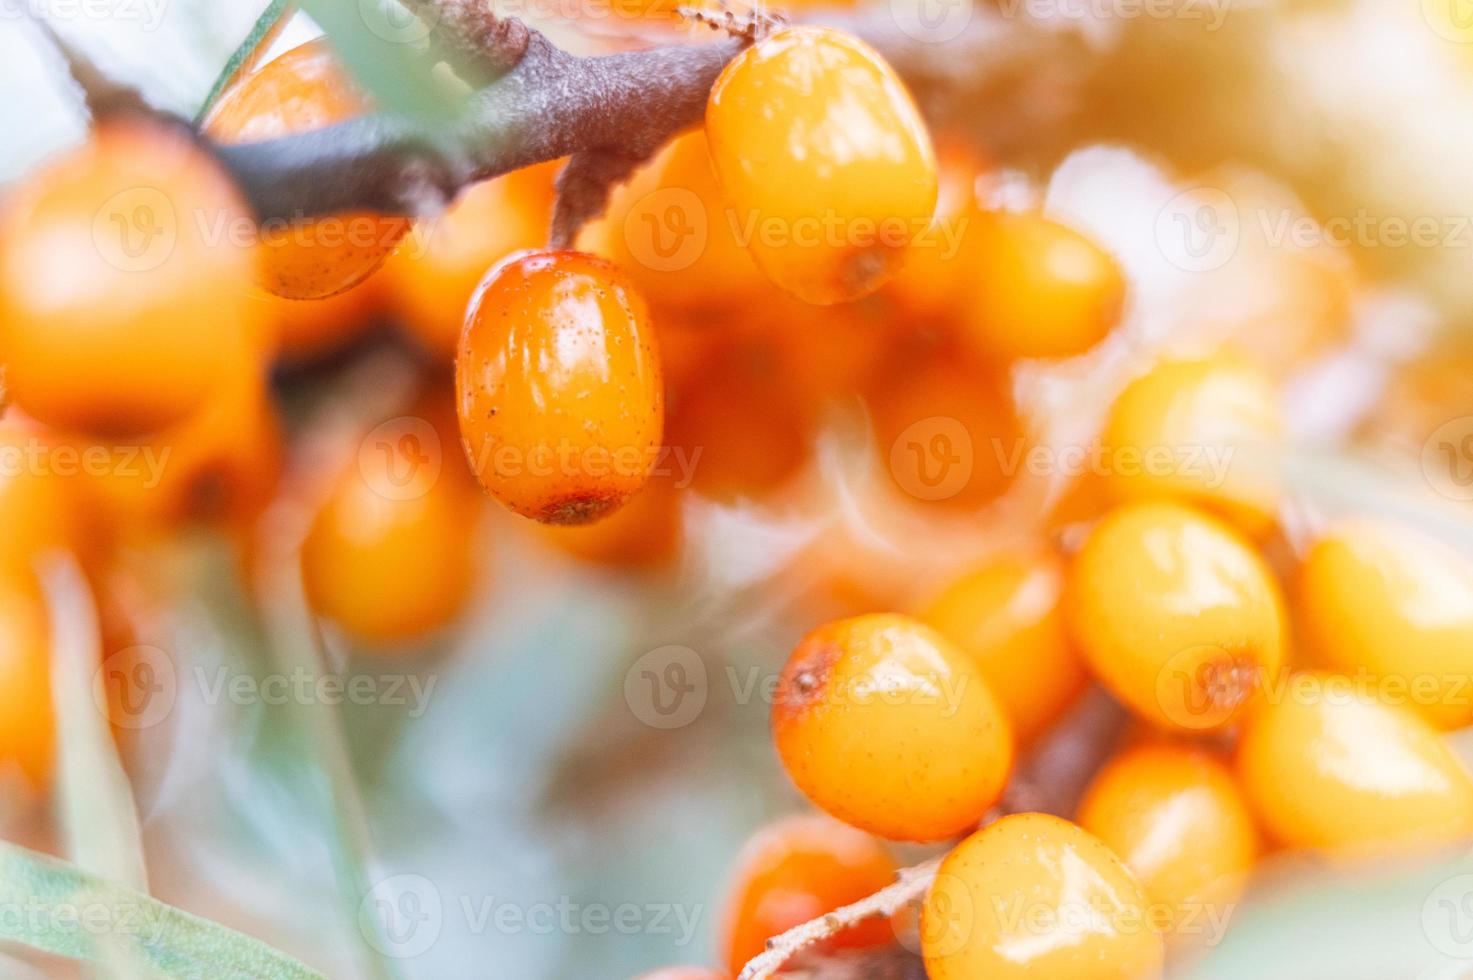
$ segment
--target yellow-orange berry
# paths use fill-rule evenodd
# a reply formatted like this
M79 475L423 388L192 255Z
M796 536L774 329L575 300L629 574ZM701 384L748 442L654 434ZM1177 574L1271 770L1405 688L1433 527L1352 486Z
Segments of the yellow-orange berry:
M646 568L662 566L677 555L681 541L683 526L680 494L672 476L656 474L617 511L594 524L573 526L539 525L545 538L561 550L585 561L606 565Z
M1042 977L1067 977L1071 980L1148 980L1161 974L1164 957L1162 938L1150 920L1147 899L1125 865L1104 843L1070 822L1051 815L1030 813L1006 816L964 840L943 861L922 910L922 951L929 980L1021 980Z
M1066 592L1066 610L1071 631L1093 673L1138 716L1166 729L1189 732L1219 729L1232 723L1252 696L1274 680L1284 658L1284 611L1278 586L1265 562L1233 529L1203 512L1175 503L1156 501L1121 505L1097 524L1075 558Z
M77 457L60 458L57 451L70 452L55 435L36 423L19 418L12 412L0 421L0 528L5 528L0 544L0 568L33 569L40 556L53 551L72 551L85 563L98 555L105 536L97 522L89 485L73 476L81 470L82 460Z
M1013 739L1007 717L974 661L939 633L909 616L873 614L833 622L807 634L789 657L775 692L771 724L778 751L792 780L816 805L849 824L891 840L939 841L971 828L1001 795L1013 762Z
M1258 831L1231 770L1215 755L1200 747L1154 742L1129 748L1106 765L1095 777L1079 807L1078 824L1104 842L1124 861L1152 903L1163 907L1163 919L1180 932L1178 939L1188 945L1206 945L1218 939L1259 852Z
M924 610L919 617L945 635L976 660L994 693L1005 706L1020 742L1026 743L1048 727L1082 692L1086 683L1085 668L1067 633L1061 603L1064 579L1063 561L1049 552L1001 555L952 582Z
M732 212L731 217L760 268L780 287L810 302L824 304L848 301L874 291L899 270L908 243L929 225L937 196L936 161L917 108L894 71L868 45L840 31L818 27L798 27L778 31L739 54L726 67L710 92L705 129L716 174Z
M36 789L48 784L55 754L55 722L50 681L51 632L45 597L34 572L0 565L0 770L15 766Z
M245 220L249 213L222 172L182 132L132 122L103 125L84 145L58 158L24 183L7 202L0 223L0 361L6 365L5 390L29 416L47 425L111 436L132 436L171 425L196 411L231 368L231 360L242 346L261 344L263 308L251 296L252 253L228 240L212 241L209 222Z
M453 427L435 405L421 405L410 415L386 422L367 436L345 468L338 474L302 545L302 571L307 595L314 610L360 640L383 645L416 638L447 625L466 603L477 576L473 533L482 501L457 454Z
M1118 322L1124 305L1125 285L1117 262L1098 245L1076 230L1036 214L978 213L968 216L977 224L965 234L963 250L955 261L963 266L968 287L961 305L963 336L982 356L1004 360L1023 358L1062 358L1077 355L1096 345Z
M367 98L338 63L326 39L318 39L291 49L232 84L211 108L202 127L211 138L228 143L255 142L320 129L362 114L372 108ZM261 227L260 284L271 293L294 299L320 299L352 287L375 271L410 229L408 218L353 212L321 217L294 219L279 227Z
M471 298L488 269L513 252L535 247L545 240L553 204L553 164L542 164L478 184L467 190L441 218L415 228L401 249L386 262L383 273L392 308L406 330L430 352L438 356L453 356L463 328Z
M1473 693L1467 684L1473 673L1473 563L1449 546L1406 527L1387 522L1366 519L1343 523L1317 541L1306 555L1298 577L1297 606L1304 635L1317 661L1346 674L1365 672L1400 690L1400 696L1441 729L1461 728L1473 721Z
M642 486L658 455L663 429L663 381L645 301L614 265L577 251L525 252L509 258L488 275L473 301L457 357L456 383L462 440L473 470L491 495L517 513L551 524L585 524L610 514Z
M1279 497L1277 459L1283 437L1278 397L1270 378L1254 366L1227 356L1162 363L1129 385L1113 405L1101 440L1105 451L1105 487L1116 501L1168 496L1196 503L1223 516L1254 537L1267 530L1276 519Z
M767 940L789 929L865 897L894 882L897 867L886 849L875 838L826 816L812 815L787 818L763 828L749 841L738 858L721 927L720 944L724 959L733 975L764 950ZM824 950L885 945L895 937L884 919L872 919L836 934L820 946Z
M1279 844L1358 855L1432 848L1473 836L1473 779L1440 734L1411 708L1381 702L1374 692L1343 676L1308 672L1288 679L1280 695L1251 713L1238 747L1237 767L1242 786L1261 824Z

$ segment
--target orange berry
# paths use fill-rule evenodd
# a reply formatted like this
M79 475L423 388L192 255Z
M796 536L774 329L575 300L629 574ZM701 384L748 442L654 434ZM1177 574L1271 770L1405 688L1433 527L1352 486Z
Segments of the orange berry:
M49 670L51 634L45 597L34 572L0 565L0 769L16 766L33 786L41 789L49 783L55 752L55 726Z
M932 628L901 614L872 614L834 622L808 633L790 655L776 689L771 723L778 751L792 780L816 805L849 824L891 840L940 841L974 826L1001 795L1013 762L1013 738L1006 715L973 660Z
M28 415L48 425L112 436L136 435L175 423L197 410L230 370L238 349L261 343L262 309L250 296L250 251L210 239L208 222L231 222L249 213L222 172L179 131L132 122L102 125L87 143L60 157L31 177L8 202L0 222L0 358L6 365L5 390Z
M596 257L577 252L545 251L514 255L488 274L473 302L457 357L456 379L462 440L474 471L490 494L517 513L551 524L582 524L600 519L619 507L642 486L661 446L664 409L661 371L646 303L616 267Z
M475 580L474 529L481 501L455 450L453 427L432 404L388 425L403 425L404 431L374 431L333 483L328 497L314 519L302 547L302 568L307 595L315 611L360 639L372 643L390 643L416 638L447 625L466 603Z
M1473 779L1441 735L1412 709L1381 702L1349 678L1313 673L1296 675L1287 681L1281 696L1251 713L1238 747L1237 769L1245 792L1261 824L1274 839L1287 846L1356 854L1398 852L1429 848L1473 837Z
M732 975L764 950L767 940L789 929L872 894L895 881L896 865L886 849L871 836L823 815L789 817L763 828L749 841L738 858L721 927L720 947ZM880 946L893 941L893 932L884 919L873 919L839 933L817 947L826 950Z
M321 129L363 114L372 108L366 96L340 67L326 38L319 38L287 51L230 86L210 109L202 128L210 138L227 143L255 142ZM274 294L294 299L320 299L348 289L373 273L412 227L409 218L354 212L318 218L303 218L288 222L286 227L261 228L261 286Z
M1164 960L1163 941L1149 917L1146 897L1121 860L1102 842L1067 820L1038 812L1007 816L969 836L944 859L923 906L921 933L926 972L929 980L1009 980L1042 977L1067 977L1071 980L1145 980L1161 975Z
M1006 709L1020 743L1026 743L1048 728L1085 688L1087 679L1084 666L1066 631L1061 604L1064 579L1063 561L1049 552L1002 555L950 583L925 609L920 618L955 642L963 650L974 657L992 689Z
M1255 693L1273 682L1284 658L1283 604L1277 583L1261 557L1232 528L1193 508L1162 501L1121 505L1095 526L1074 561L1066 591L1066 610L1071 632L1093 673L1127 706L1144 719L1167 729L1189 732L1219 729L1232 723Z
M383 269L392 308L407 331L434 355L453 356L463 329L472 295L489 268L513 252L536 247L546 239L554 199L553 184L555 164L541 164L469 187L440 219L419 225Z
M674 557L680 546L683 526L680 495L671 476L652 475L646 484L631 497L625 505L606 518L591 525L569 526L539 525L546 539L564 552L586 561L608 565L646 568L664 565Z
M1022 429L1014 409L1006 376L996 370L942 353L888 372L869 400L880 460L899 489L917 500L976 510L1001 495L1013 480L1009 464L1022 449Z
M64 445L43 427L9 415L0 422L0 526L5 530L0 545L0 567L30 570L41 556L51 551L72 551L86 562L98 549L99 528L94 526L93 501L85 484L74 477L83 464L81 458L60 458L58 451Z
M1278 396L1268 376L1248 363L1225 357L1163 363L1128 386L1113 405L1102 438L1108 466L1103 485L1116 501L1153 497L1177 497L1215 511L1255 537L1264 533L1275 520L1280 495L1275 461L1283 438Z
M372 327L381 305L381 298L375 277L325 299L295 300L264 293L260 295L274 323L276 355L284 362L295 365L322 358L346 347Z
M1473 723L1473 692L1467 683L1473 672L1473 562L1446 545L1406 527L1384 521L1360 520L1340 525L1314 544L1300 568L1297 595L1304 635L1320 663L1347 674L1364 671L1401 690L1401 695L1436 727L1450 731Z
M864 42L831 28L799 27L780 30L744 50L726 66L710 93L705 124L712 161L738 231L759 267L780 287L811 303L828 304L852 300L875 290L899 270L907 245L930 223L937 196L936 161L919 111L892 68Z
M1078 823L1118 853L1151 901L1168 909L1171 926L1191 945L1205 945L1217 937L1240 894L1259 850L1258 834L1247 805L1230 769L1212 753L1197 747L1149 742L1124 751L1097 773L1079 808Z
M1078 355L1097 344L1120 320L1126 290L1120 269L1113 258L1082 233L1037 214L975 213L969 217L975 224L964 237L964 248L957 261L965 268L969 288L962 303L962 336L984 357L1005 360L1024 358L1063 358Z

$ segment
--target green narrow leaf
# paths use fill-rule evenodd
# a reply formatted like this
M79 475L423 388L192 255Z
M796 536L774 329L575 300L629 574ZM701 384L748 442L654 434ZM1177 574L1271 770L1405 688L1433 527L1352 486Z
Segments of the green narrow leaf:
M190 980L326 980L322 974L259 941L92 874L76 865L0 840L0 907L14 912L0 917L0 939L52 954L97 963L106 963L105 955L98 952L98 937L108 937L108 946L125 951L163 977Z
M210 109L237 72L255 53L257 49L275 29L287 12L290 0L271 0L244 39L231 56L211 87L195 117L194 123L198 128Z

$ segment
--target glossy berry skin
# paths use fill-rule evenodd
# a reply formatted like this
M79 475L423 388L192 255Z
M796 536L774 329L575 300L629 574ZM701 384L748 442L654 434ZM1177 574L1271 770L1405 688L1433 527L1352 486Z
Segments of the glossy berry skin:
M787 818L763 828L747 843L738 858L721 926L720 947L732 976L764 950L767 940L789 929L874 893L895 881L896 865L886 849L872 837L827 816L807 815ZM886 945L895 938L887 921L875 918L837 934L818 948L828 950Z
M944 859L922 911L922 948L928 980L1021 980L1042 977L1067 977L1071 980L1144 980L1161 975L1164 956L1162 939L1149 920L1148 900L1124 864L1105 844L1074 824L1049 814L1025 813L1002 818L968 837Z
M1473 693L1467 681L1473 674L1473 564L1457 551L1410 528L1385 521L1365 519L1343 523L1318 540L1305 557L1298 576L1297 609L1305 638L1319 664L1351 675L1361 671L1400 687L1400 695L1439 729L1453 730L1473 722Z
M1269 529L1276 519L1280 492L1276 461L1283 442L1283 426L1276 388L1268 375L1253 365L1231 357L1221 356L1197 360L1164 362L1130 384L1113 405L1102 438L1109 463L1103 484L1115 501L1168 497L1197 504L1218 514L1255 538Z
M728 64L711 90L705 125L712 161L735 222L759 267L779 286L810 303L845 303L875 290L899 270L910 241L928 226L937 198L936 160L920 114L895 72L868 45L838 30L816 27L782 29L746 49Z
M793 782L817 805L839 819L874 834L894 840L933 841L951 837L975 825L1003 791L1013 760L1013 737L1005 713L972 659L933 629L903 614L872 614L833 622L807 634L788 658L774 696L772 724L777 750Z
M957 262L964 264L967 292L961 305L963 336L981 356L1003 360L1026 358L1064 358L1081 354L1099 342L1118 323L1124 306L1125 284L1118 264L1100 246L1074 229L1036 214L978 213L969 217L976 223L966 236Z
M1096 775L1079 807L1078 824L1104 842L1124 861L1151 902L1159 906L1172 927L1182 930L1179 938L1191 946L1212 936L1209 931L1232 911L1259 851L1258 831L1231 769L1215 755L1203 748L1163 742L1148 742L1123 751Z
M1233 724L1254 694L1273 682L1284 660L1284 611L1278 585L1261 557L1233 529L1205 513L1174 503L1159 501L1121 505L1096 525L1074 560L1066 593L1066 610L1072 634L1095 676L1142 719L1168 730L1200 733Z
M661 370L646 303L618 269L602 259L576 252L542 251L514 255L490 272L473 300L457 357L456 380L461 436L473 470L490 495L518 514L549 524L588 524L613 512L643 485L661 446L664 410Z
M1003 554L953 581L920 613L920 618L954 641L964 651L975 658L991 688L1006 708L1020 743L1027 743L1048 727L1083 691L1088 675L1067 631L1061 603L1065 576L1064 562L1050 552Z
M326 39L317 39L292 49L232 84L211 108L202 127L207 136L224 143L256 142L319 129L362 115L371 108L366 96L340 67ZM320 299L352 287L374 272L412 227L408 218L353 212L318 218L299 219L281 227L262 227L260 285L270 292L293 300Z
M56 729L50 681L51 632L45 596L33 570L0 566L0 768L17 767L29 784L38 789L48 786L54 765Z
M371 444L361 451L338 473L312 523L302 546L302 573L312 610L369 646L387 646L419 638L448 625L464 606L476 581L475 530L482 501L456 455L453 428L441 422L438 412L418 407L411 414L430 421L439 433L440 466L433 463L434 448L417 445L401 451L399 438L386 443L396 454L387 460Z
M1238 746L1237 772L1258 820L1271 837L1282 845L1356 855L1406 852L1436 847L1473 836L1473 780L1439 732L1409 707L1381 703L1373 692L1342 676L1314 673L1290 677L1284 695L1252 712Z
M402 326L427 350L438 357L453 358L465 321L468 304L487 270L513 252L535 247L545 240L553 204L554 165L543 164L480 183L466 190L442 217L417 227L399 250L386 262L382 275L392 308Z
M104 124L85 144L61 156L28 179L7 201L0 220L0 359L6 363L6 392L27 415L49 426L107 436L133 436L174 424L198 409L231 368L231 360L243 345L261 343L262 309L250 298L252 263L250 249L210 238L207 221L238 222L249 215L224 173L181 132L136 122Z

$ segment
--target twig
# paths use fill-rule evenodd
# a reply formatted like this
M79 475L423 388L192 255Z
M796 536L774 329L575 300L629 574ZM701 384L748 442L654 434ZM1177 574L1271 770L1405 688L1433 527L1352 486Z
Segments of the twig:
M100 69L92 60L66 39L28 4L22 4L20 8L26 17L44 37L63 63L70 77L82 95L86 107L93 120L121 114L139 114L164 115L150 104L136 87L115 80Z
M768 940L767 950L749 962L740 973L738 980L765 980L773 975L793 956L804 948L868 919L893 915L909 903L923 895L934 879L940 862L939 858L900 871L898 880L893 884L857 902L800 925Z

